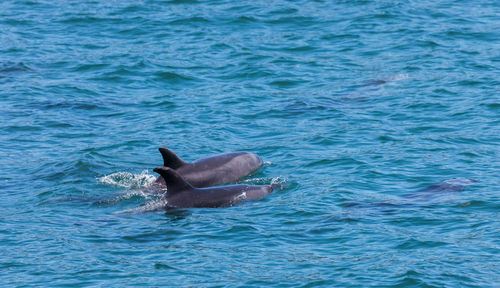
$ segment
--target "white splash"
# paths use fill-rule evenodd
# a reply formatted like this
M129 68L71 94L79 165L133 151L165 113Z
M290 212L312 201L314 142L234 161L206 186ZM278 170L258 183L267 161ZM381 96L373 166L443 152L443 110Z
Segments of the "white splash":
M285 183L286 182L286 178L285 178L280 175L280 176L272 178L271 183L271 185L281 185Z
M252 178L250 179L245 179L240 182L245 183L253 183L258 182L256 183L265 182L269 180L270 179L266 178Z
M245 183L246 183L258 185L270 185L274 188L276 189L283 190L287 181L286 177L281 176L277 176L279 177L269 178L256 178L246 179L240 182Z
M119 186L124 188L137 189L145 188L153 184L156 179L156 175L151 175L146 169L139 174L134 174L127 172L119 172L108 175L98 178L101 183Z

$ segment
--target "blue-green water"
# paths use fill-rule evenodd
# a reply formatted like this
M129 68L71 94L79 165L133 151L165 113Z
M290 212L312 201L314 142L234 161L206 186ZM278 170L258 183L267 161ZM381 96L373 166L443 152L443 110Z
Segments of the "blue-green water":
M500 169L500 5L498 1L258 1L241 4L237 1L6 1L0 2L0 283L2 287L122 287L126 286L155 287L500 287L500 199L498 192ZM189 161L217 153L244 150L256 153L266 162L261 171L241 181L256 184L278 183L281 188L264 200L227 208L171 211L158 210L162 201L140 192L154 180L152 169L162 163L157 147L167 146ZM414 200L403 196L440 181L455 178L479 180L461 192L446 191Z

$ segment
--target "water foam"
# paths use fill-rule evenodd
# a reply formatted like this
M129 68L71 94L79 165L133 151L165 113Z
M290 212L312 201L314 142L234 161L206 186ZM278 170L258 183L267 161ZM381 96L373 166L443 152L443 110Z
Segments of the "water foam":
M283 190L285 186L285 184L287 180L285 177L281 176L276 176L278 177L270 178L256 178L246 179L241 182L246 183L247 183L259 185L271 185L273 188Z
M153 175L149 174L149 173L146 169L139 174L134 174L127 172L118 172L98 178L98 180L102 183L132 189L139 189L148 187L152 185L157 178Z

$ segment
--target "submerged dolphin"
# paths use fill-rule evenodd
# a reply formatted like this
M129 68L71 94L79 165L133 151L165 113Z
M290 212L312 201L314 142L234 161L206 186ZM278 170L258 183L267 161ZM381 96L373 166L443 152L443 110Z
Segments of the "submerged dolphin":
M167 185L167 190L163 197L167 202L167 207L172 208L204 208L227 207L248 200L258 200L270 194L273 190L272 186L267 186L235 185L221 186L209 188L198 188L194 187L184 179L181 175L171 168L165 167L158 167L153 170L161 175Z
M453 192L461 192L474 183L478 182L479 180L463 178L454 178L441 181L409 194L402 195L400 199L404 201L378 201L365 203L357 202L351 202L343 203L342 206L347 207L383 207L387 208L406 207L410 207L416 205L429 203L439 197Z
M159 150L162 155L164 163L163 166L173 169L192 185L196 187L208 187L221 184L233 182L238 180L261 167L263 163L259 156L255 154L247 152L235 152L216 155L198 160L190 163L186 163L173 152L165 147L160 147ZM165 181L160 175L154 183L165 185Z
M442 193L447 192L461 192L469 186L479 181L474 179L460 178L454 178L452 179L444 180L417 191L417 192L405 195L403 196L406 198L418 200L421 200L438 196Z

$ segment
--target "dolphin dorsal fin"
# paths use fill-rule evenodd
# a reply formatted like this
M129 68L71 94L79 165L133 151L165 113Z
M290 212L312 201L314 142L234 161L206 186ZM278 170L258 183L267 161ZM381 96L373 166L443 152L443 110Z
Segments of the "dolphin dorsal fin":
M158 173L164 178L167 188L167 195L171 196L175 194L187 190L196 189L189 183L180 175L174 170L168 167L158 167L154 168L154 172Z
M186 163L173 152L167 148L163 147L160 147L159 150L162 155L164 163L163 166L168 167L173 169L177 169L185 164Z

